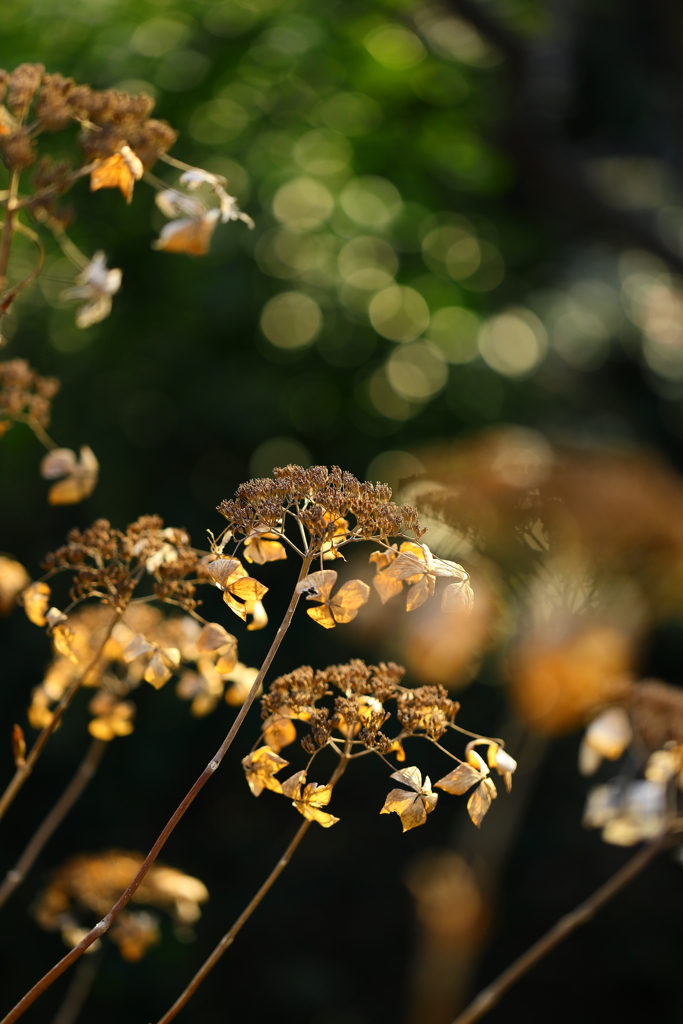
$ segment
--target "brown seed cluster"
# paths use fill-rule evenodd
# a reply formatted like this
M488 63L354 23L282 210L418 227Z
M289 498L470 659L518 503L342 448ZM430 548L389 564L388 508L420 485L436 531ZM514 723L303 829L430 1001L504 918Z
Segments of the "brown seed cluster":
M366 747L384 753L395 743L396 737L390 738L380 731L392 714L385 706L389 701L396 704L395 716L401 728L400 738L419 732L437 740L456 716L460 704L449 699L444 687L432 686L410 689L400 685L406 669L393 663L381 663L375 667L355 658L349 663L315 671L309 666L303 666L275 680L262 699L262 716L266 719L265 732L272 728L274 719L285 718L302 721L310 729L301 744L311 754L324 745L336 734L344 739L349 737ZM329 697L326 704L319 703Z
M118 608L124 608L145 572L152 576L154 593L160 600L177 602L186 612L196 608L195 581L186 578L200 570L198 557L191 547L188 535L182 530L164 527L162 518L155 516L144 516L128 526L125 532L114 529L106 519L99 519L89 528L83 531L75 529L68 534L67 543L46 558L45 568L53 573L69 569L74 572L71 594L73 600L95 597Z
M30 418L42 428L46 428L50 423L51 401L61 385L57 379L38 375L24 359L15 359L0 362L0 434L7 430L11 424L11 420Z
M383 539L400 535L409 530L421 536L416 510L407 504L400 508L391 501L391 488L381 483L360 482L355 476L336 467L315 466L308 469L294 465L273 469L273 477L247 481L239 487L234 498L222 502L217 508L227 520L232 531L248 536L262 526L279 527L287 513L293 515L308 533L311 553L321 551L329 544L340 545L339 524L344 522L348 540Z
M149 118L155 101L146 95L131 96L115 90L99 91L58 74L45 74L42 64L23 64L10 73L0 71L0 92L6 95L7 106L0 130L0 154L7 168L20 171L35 162L35 137L41 132L56 132L64 130L72 122L80 124L79 142L86 162L110 156L126 144L134 151L147 169L175 143L178 134L167 122ZM32 106L34 121L25 125Z

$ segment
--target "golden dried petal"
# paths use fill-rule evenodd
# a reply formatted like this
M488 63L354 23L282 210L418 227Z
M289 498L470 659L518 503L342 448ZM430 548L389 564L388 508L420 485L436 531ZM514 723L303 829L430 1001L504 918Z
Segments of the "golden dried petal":
M243 704L250 692L259 674L259 670L254 667L250 667L238 662L226 679L234 684L226 690L225 697L226 702L233 706L238 706ZM262 692L262 685L260 685L257 692Z
M247 615L247 611L245 605L232 596L229 590L225 590L223 593L223 599L224 601L230 609L234 613L244 621L246 621Z
M403 589L403 582L399 580L394 580L386 576L384 572L378 572L373 579L373 585L381 600L382 604L384 604L393 597L401 593Z
M268 617L264 606L261 601L246 601L245 606L247 614L252 616L252 620L247 627L247 631L255 631L264 628L268 623Z
M369 562L374 563L377 571L379 573L395 560L397 553L396 546L392 545L391 547L385 550L379 550L370 554L369 558Z
M129 663L140 656L151 652L155 650L154 645L147 640L142 634L138 633L132 638L123 651L122 655L125 662Z
M237 653L237 643L235 642L225 653L220 655L215 666L217 673L226 674L232 672L238 662Z
M108 158L90 173L90 190L94 191L104 188L119 188L128 203L132 201L134 183L142 177L143 167L141 162L128 146L123 146L120 152Z
M83 446L80 451L79 461L71 473L63 479L52 485L48 493L48 502L52 505L65 505L78 503L91 495L97 483L99 474L99 462L89 446Z
M442 595L441 610L445 612L451 612L463 609L470 612L474 604L474 594L471 587L468 582L457 582L447 586L444 590Z
M96 738L105 741L111 741L116 735L108 718L95 718L90 721L88 725L88 730L91 735Z
M229 584L230 591L234 596L246 601L260 601L267 592L269 588L264 585L254 578L247 576L236 580Z
M332 787L329 785L319 785L316 783L309 783L305 788L302 797L302 802L319 807L326 806L330 801L332 794Z
M267 562L287 559L287 554L285 548L279 541L263 539L259 537L247 538L244 543L244 558L251 563L263 564Z
M419 607L433 594L435 585L434 579L425 573L419 581L410 587L406 596L406 611L412 611ZM387 574L390 571L386 570Z
M415 576L420 578L426 573L427 569L424 560L419 558L411 552L402 552L384 571L389 578L399 580L405 580Z
M27 616L31 622L39 626L45 626L46 622L45 615L48 609L51 592L50 587L45 582L36 582L27 587L22 594L22 601Z
M418 793L422 791L423 785L421 772L419 768L415 766L410 766L393 773L390 777L405 784Z
M271 747L274 751L278 752L283 748L296 740L297 734L295 725L290 719L282 715L272 714L262 725L264 742Z
M370 590L369 586L360 580L350 580L342 586L330 603L333 616L338 623L347 623L356 617L359 608L368 601Z
M427 812L419 793L410 793L405 790L396 789L390 791L380 812L381 814L395 812L400 816L403 833L426 822Z
M296 586L296 592L300 594L306 594L308 600L321 600L326 602L330 599L331 592L337 580L338 576L337 572L333 570L319 570L304 577Z
M159 689L171 678L172 672L165 662L160 651L155 651L146 668L143 678L155 688Z
M489 770L487 764L474 748L470 746L467 750L467 760L469 764L484 776L489 774Z
M247 575L239 560L232 558L221 558L210 562L207 566L207 570L212 579L222 588L227 587L230 583L239 578Z
M66 657L75 664L79 664L79 660L72 649L73 644L76 635L73 629L63 623L60 623L52 629L52 637L55 650L60 654Z
M30 583L30 577L22 564L9 557L0 555L0 615L7 615L13 608L18 596Z
M253 795L258 796L266 788L278 793L283 792L282 784L273 776L289 763L282 758L268 745L264 745L241 760L246 774L247 781Z
M219 623L208 623L203 628L197 640L197 649L201 652L206 652L217 651L228 645L232 645L237 643L236 638L231 634Z
M201 256L208 253L212 237L216 227L221 212L217 209L212 209L200 217L186 218L171 221L162 228L159 238L151 244L155 250L176 253L183 253L195 256Z
M329 607L325 604L313 608L307 609L307 615L326 629L335 628L336 624L335 620Z
M462 795L474 785L482 781L483 777L481 773L474 768L467 764L461 764L455 769L436 782L435 786L449 793L456 795Z
M306 772L302 770L297 772L282 783L282 794L294 800L300 799L300 792L301 786L306 777Z
M480 827L483 819L490 807L492 801L497 795L495 787L489 778L485 778L469 798L467 805L467 809L470 817L475 826Z
M48 452L41 461L40 470L41 476L45 479L57 479L73 472L77 464L77 458L76 454L72 449L64 448L57 448Z
M316 807L298 801L294 801L294 805L306 819L316 822L325 828L331 827L340 820L330 813L323 811Z

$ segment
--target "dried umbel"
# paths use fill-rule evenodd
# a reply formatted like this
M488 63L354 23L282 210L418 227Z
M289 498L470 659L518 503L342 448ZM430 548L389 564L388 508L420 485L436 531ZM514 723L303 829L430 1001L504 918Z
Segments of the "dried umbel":
M83 854L71 858L53 873L52 880L40 896L34 910L35 918L41 927L49 931L59 930L65 943L70 946L76 944L87 930L84 925L89 918L105 914L111 904L126 887L143 860L142 854L110 849L97 855ZM161 910L170 915L174 921L185 926L193 924L201 915L201 906L210 896L202 882L175 869L156 863L134 895L133 902ZM160 934L156 916L141 911L129 911L120 916L110 935L125 960L138 961L150 946L159 940Z
M405 669L395 664L366 665L361 659L315 671L307 665L275 680L262 699L263 734L243 763L250 790L258 797L265 788L290 798L298 811L307 819L329 828L338 821L327 809L336 780L326 785L308 782L314 760L326 749L335 755L344 771L348 763L371 752L393 767L387 758L393 753L399 763L406 760L404 742L418 736L431 742L458 766L434 784L437 788L456 795L471 791L467 807L472 821L479 826L498 792L491 778L492 769L502 776L508 789L517 764L504 749L501 741L479 735L466 745L464 761L443 746L444 736L465 732L454 723L459 707L441 686L425 686L413 689L401 685ZM438 795L416 765L392 771L391 778L408 787L390 791L379 813L397 812L406 831L424 823L436 806ZM307 765L282 782L277 776L290 764L280 753L301 735L301 747L310 755ZM477 753L476 746L486 746L487 761ZM383 728L392 717L395 725L388 732Z
M40 376L24 359L12 359L0 363L0 435L8 430L14 422L21 422L43 430L49 426L51 411L51 401L60 388L60 382L54 378Z

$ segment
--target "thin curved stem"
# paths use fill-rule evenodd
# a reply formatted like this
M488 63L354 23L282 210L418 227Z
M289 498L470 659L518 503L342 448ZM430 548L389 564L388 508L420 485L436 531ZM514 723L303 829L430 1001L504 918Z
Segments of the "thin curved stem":
M120 912L128 903L154 863L169 837L189 807L219 766L232 743L258 693L264 678L288 629L300 596L295 587L286 612L259 672L244 703L219 749L182 800L161 832L130 884L105 916L56 964L31 988L3 1019L0 1024L14 1024L35 1001L103 934L107 931ZM302 563L297 583L309 572L311 558L307 557Z
M11 781L0 798L0 818L1 820L31 773L34 765L65 712L73 700L83 681L98 662L115 625L123 613L122 610L117 610L94 657L85 669L70 685L53 711L51 720L43 729L36 740L22 765L18 767Z
M0 886L0 908L4 904L23 881L48 841L79 798L97 770L108 743L95 738L90 745L85 757L68 785L53 807L35 832L13 868L8 871L4 880Z
M19 174L13 169L9 175L8 192L6 203L6 214L0 236L0 295L4 290L7 279L8 264L14 230L14 219L17 206L17 197L19 181Z
M14 223L14 227L17 232L32 241L38 250L38 255L35 266L24 278L8 291L0 304L0 313L6 313L21 291L30 285L38 276L43 268L45 256L45 251L40 237L31 229L20 223L18 219Z
M285 851L267 878L227 933L223 937L180 996L158 1022L158 1024L169 1024L184 1007L213 968L232 943L243 926L263 900L290 861L312 823L308 820L304 820ZM328 784L333 787L346 769L349 759L348 755L343 755Z
M681 842L680 835L674 839L667 833L654 842L645 846L591 896L572 911L558 920L544 936L535 943L489 985L479 993L469 1006L454 1020L451 1024L474 1024L487 1014L514 984L579 927L591 920L600 909L632 881L657 855L670 846Z

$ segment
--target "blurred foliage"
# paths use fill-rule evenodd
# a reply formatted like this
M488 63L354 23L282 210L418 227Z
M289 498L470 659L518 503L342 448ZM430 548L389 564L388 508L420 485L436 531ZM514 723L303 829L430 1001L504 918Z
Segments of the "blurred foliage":
M189 530L196 542L221 523L214 508L242 479L288 461L333 463L393 484L422 470L422 446L504 421L537 428L556 441L649 443L681 465L683 352L682 227L678 73L666 47L676 45L676 12L667 33L666 4L545 4L515 0L473 4L475 15L498 18L498 46L465 19L469 4L423 5L397 0L316 4L308 0L16 0L0 8L1 66L32 60L94 86L154 94L155 112L182 132L172 155L223 175L257 229L231 224L217 230L210 255L200 260L151 250L150 239L164 222L143 182L128 208L117 193L74 189L74 239L88 254L102 248L124 279L109 319L83 332L58 295L73 283L74 270L54 247L40 283L20 298L5 325L7 359L19 355L64 384L54 403L53 432L65 446L91 445L102 465L100 485L82 507L46 509L38 445L29 431L14 427L0 443L1 547L37 573L40 559L71 527L104 515L119 527L148 511ZM402 1017L410 985L377 988L377 978L408 969L416 936L402 869L425 846L453 846L461 825L429 820L430 835L400 838L370 800L359 807L340 787L338 812L354 826L307 840L291 872L196 999L193 1012L210 1022L227 1015L327 1024L377 1024ZM137 732L113 746L96 781L8 912L2 956L17 996L60 951L59 939L38 933L25 908L50 866L85 849L143 848L224 733L229 709L195 722L172 694L141 693ZM206 880L210 893L196 945L184 950L165 935L141 966L107 959L88 1007L106 1024L125 1012L150 1021L170 1002L169 978L190 975L275 860L291 833L289 807L255 807L241 780L238 749L169 845L169 862ZM542 967L490 1019L556 1020L641 1019L675 1006L675 966L681 949L679 869L667 863L573 945ZM487 978L619 864L620 853L578 830L585 787L575 772L576 739L557 741L508 871L507 930L490 955ZM9 865L64 784L85 742L86 704L75 707L9 821L2 862ZM0 624L4 664L1 721L21 720L49 653L15 615ZM392 638L367 629L324 640L303 622L290 646L315 666L357 656L392 656ZM462 724L493 732L506 714L495 663L487 658L465 697ZM672 615L643 657L643 667L678 682L681 623ZM266 926L285 939L267 972L254 966ZM49 1021L66 989L62 984L35 1013ZM239 655L253 665L263 641L249 637ZM30 257L19 246L10 270L19 279ZM574 980L601 991L589 1010ZM458 865L450 865L449 886L471 886Z

